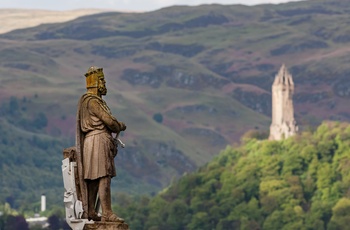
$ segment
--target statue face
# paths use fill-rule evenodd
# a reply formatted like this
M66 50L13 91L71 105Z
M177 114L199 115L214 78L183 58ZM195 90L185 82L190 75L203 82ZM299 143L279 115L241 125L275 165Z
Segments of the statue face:
M98 91L99 91L101 95L106 95L107 93L106 82L104 78L104 75L103 74L100 76L99 77Z

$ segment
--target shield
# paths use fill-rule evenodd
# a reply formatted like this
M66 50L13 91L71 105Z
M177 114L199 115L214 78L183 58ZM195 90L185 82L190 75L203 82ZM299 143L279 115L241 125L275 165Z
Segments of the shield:
M83 95L80 100L78 104L78 107L76 121L77 121L76 126L76 154L77 170L78 180L76 180L77 186L77 192L78 200L82 201L82 206L85 213L84 213L83 217L87 218L88 207L87 186L86 181L85 183L83 172L84 172L83 167L83 148L84 134L81 130L80 123L80 118L81 106L84 99L84 95Z

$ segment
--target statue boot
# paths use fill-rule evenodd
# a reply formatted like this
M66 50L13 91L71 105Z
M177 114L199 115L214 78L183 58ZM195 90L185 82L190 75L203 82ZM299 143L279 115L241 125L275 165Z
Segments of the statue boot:
M105 177L100 178L99 185L99 195L101 202L102 212L102 216L101 221L108 222L119 222L123 223L124 221L125 220L119 217L114 213L113 212L111 206L111 192L110 188L111 178L107 176Z
M104 222L119 222L123 223L124 221L125 220L121 218L116 215L115 213L111 212L110 213L104 214L102 216L101 221Z
M94 207L97 205L96 204L97 194L98 190L99 180L87 180L88 192L88 211L87 215L89 220L97 221L101 221L101 216L99 216L96 210L98 209Z

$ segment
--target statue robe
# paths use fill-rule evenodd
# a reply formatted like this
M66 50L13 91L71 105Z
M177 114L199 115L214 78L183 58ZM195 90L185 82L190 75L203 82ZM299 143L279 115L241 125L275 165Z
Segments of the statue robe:
M79 178L80 190L80 197L78 196L82 202L84 211L87 210L87 187L84 179L94 180L103 177L108 176L112 177L116 176L116 171L114 162L114 158L116 153L116 148L111 133L119 133L121 129L121 125L116 118L112 116L110 110L104 100L98 96L86 93L82 96L78 104L77 119L76 145L77 151L77 163Z

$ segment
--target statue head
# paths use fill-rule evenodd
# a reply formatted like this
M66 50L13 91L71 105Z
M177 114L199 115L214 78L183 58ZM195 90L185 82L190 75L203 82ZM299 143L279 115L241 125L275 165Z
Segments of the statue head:
M107 89L105 83L106 83L104 77L103 68L100 68L95 66L91 66L85 75L86 79L86 88L89 89L87 90L96 88L99 95L106 95L107 93Z

